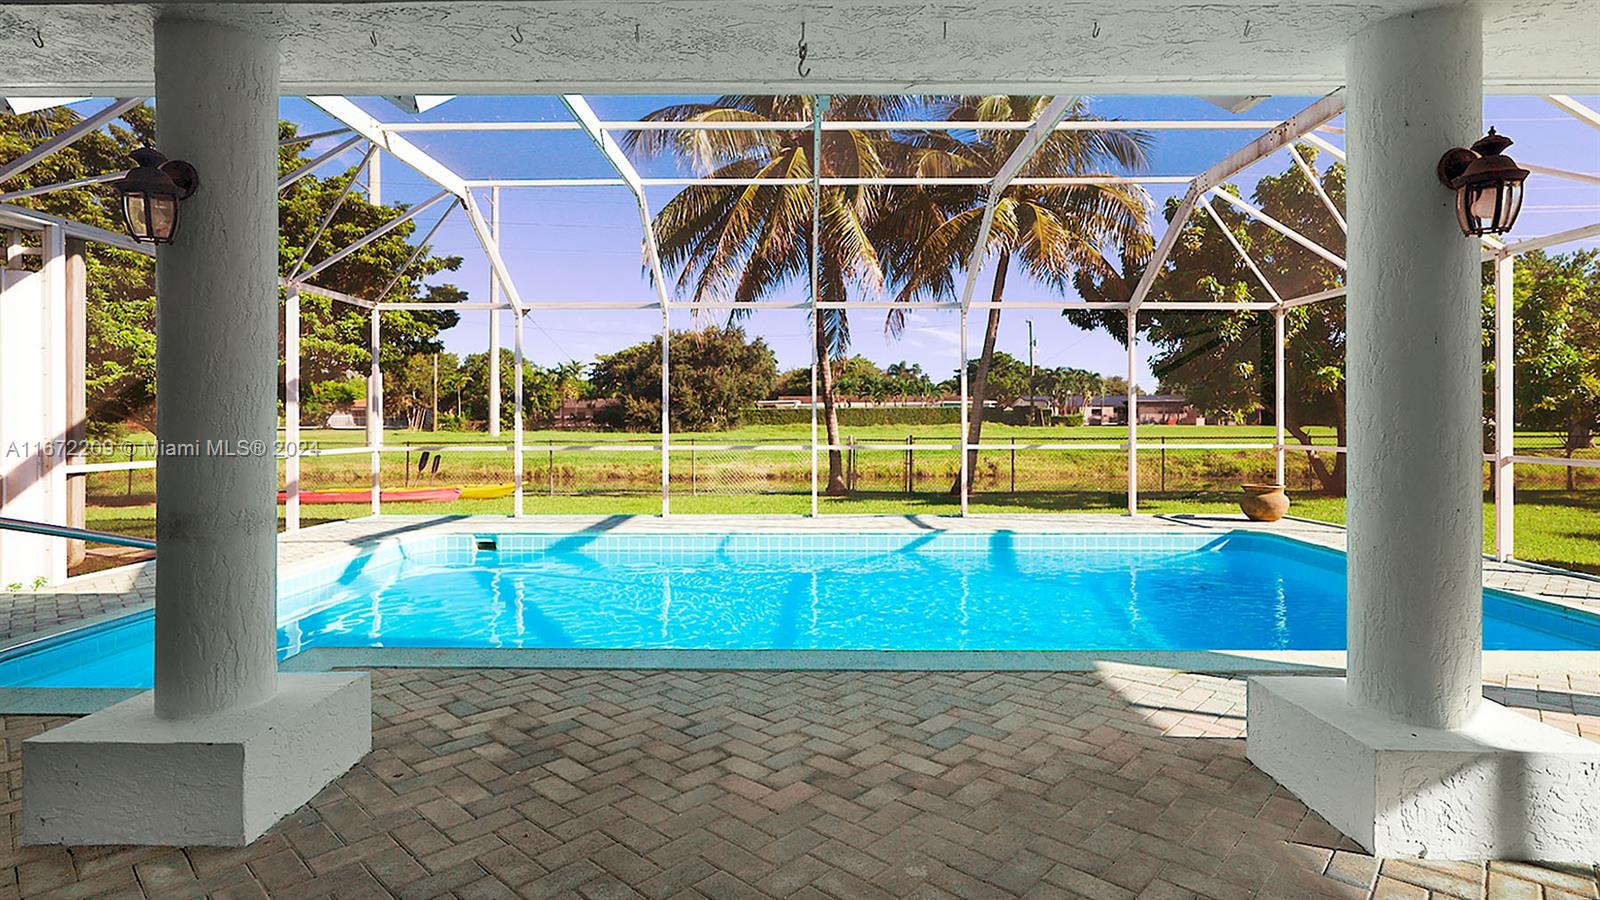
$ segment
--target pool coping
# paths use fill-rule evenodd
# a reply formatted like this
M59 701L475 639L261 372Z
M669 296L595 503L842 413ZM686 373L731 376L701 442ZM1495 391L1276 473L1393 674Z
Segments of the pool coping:
M1346 553L1344 527L1290 516L1268 527L1232 515L1188 514L1137 516L1086 514L989 514L972 517L850 514L816 518L796 516L538 516L511 519L501 516L376 516L330 523L279 536L280 578L349 561L405 539L464 533L689 535L807 533L900 534L1017 532L1039 534L1138 535L1193 534L1195 529L1226 533L1261 533L1299 544ZM1236 675L1270 672L1343 673L1345 651L1153 650L1099 651L982 651L716 650L501 648L315 647L282 662L284 672L312 672L346 668L536 668L669 670L1086 671L1105 665L1130 665ZM86 714L143 692L128 688L0 688L0 714ZM1552 594L1506 586L1507 574L1600 584L1600 579L1545 566L1495 561L1485 556L1484 586L1524 601L1588 615L1600 615L1600 594ZM1483 651L1485 671L1533 673L1600 669L1600 651ZM0 652L146 612L153 606L146 601L0 640ZM137 586L142 578L153 586L153 561L75 577L42 593L103 593L108 576Z

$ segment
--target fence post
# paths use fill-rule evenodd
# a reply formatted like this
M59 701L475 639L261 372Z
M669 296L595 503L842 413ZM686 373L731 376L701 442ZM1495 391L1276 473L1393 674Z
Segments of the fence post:
M553 463L553 438L547 441L548 446L547 455L547 473L548 495L552 497L555 495L555 483Z
M1166 490L1166 449L1167 437L1162 434L1160 442L1160 489L1163 494Z
M911 448L914 443L914 435L908 435L907 441L906 462L906 494L909 498L914 492L914 450Z
M131 467L127 470L125 494L131 495L132 484L133 480L133 470ZM131 463L134 459L135 449L131 444L128 448L128 462Z
M691 496L696 496L697 492L697 459L696 438L690 438L691 450Z
M848 487L851 493L854 493L856 489L856 456L855 439L852 434L849 439L848 474Z
M1016 492L1016 450L1015 446L1016 440L1015 436L1011 436L1010 464L1010 493L1014 495Z

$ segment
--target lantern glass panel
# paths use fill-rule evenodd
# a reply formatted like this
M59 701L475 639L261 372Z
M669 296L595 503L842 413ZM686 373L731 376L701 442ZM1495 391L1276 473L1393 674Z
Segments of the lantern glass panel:
M1484 183L1467 186L1466 190L1469 198L1470 213L1473 218L1479 220L1479 224L1491 224L1495 221L1499 197L1498 186L1493 183Z
M1500 207L1500 220L1496 223L1500 232L1509 231L1512 225L1519 216L1524 194L1523 190L1524 184L1521 180L1505 184L1503 189L1505 198Z
M150 225L147 213L146 195L134 193L123 195L123 208L124 216L130 235L139 241L145 242L150 240Z
M149 198L149 207L152 239L158 243L166 243L171 241L175 233L177 221L177 201L175 197L157 195Z

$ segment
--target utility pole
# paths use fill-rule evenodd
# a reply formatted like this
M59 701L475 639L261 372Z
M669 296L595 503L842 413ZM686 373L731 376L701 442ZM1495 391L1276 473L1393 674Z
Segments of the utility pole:
M1043 424L1036 408L1036 402L1037 398L1035 384L1035 356L1036 342L1034 336L1033 322L1031 318L1026 320L1028 331L1028 351L1029 369L1028 384L1030 413L1036 424Z

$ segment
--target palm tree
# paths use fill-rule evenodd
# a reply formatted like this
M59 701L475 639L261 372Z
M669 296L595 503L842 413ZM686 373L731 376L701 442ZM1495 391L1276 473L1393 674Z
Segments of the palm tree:
M664 267L674 274L678 296L754 304L798 283L809 294L813 193L808 183L764 185L694 185L680 192L658 213L654 224ZM806 131L697 130L636 131L624 135L623 144L648 156L671 154L705 177L732 179L809 179L811 172L813 134ZM820 194L818 298L828 303L882 290L882 271L868 234L880 211L881 186L824 187ZM729 95L711 102L670 105L645 116L646 121L710 122L805 121L813 118L812 97ZM840 446L836 400L835 367L849 346L849 320L845 309L820 309L812 319L828 445ZM879 152L883 137L872 132L830 132L823 135L820 170L827 176L859 177L884 174ZM833 104L827 116L851 120L893 118L912 106L906 97L845 97ZM841 450L831 449L826 494L836 496L846 494ZM738 319L751 310L732 310L730 320Z
M970 417L967 441L976 445L980 441L988 379L1000 320L1000 304L1013 261L1032 279L1065 293L1076 271L1115 274L1120 268L1111 258L1147 258L1153 246L1147 224L1150 199L1136 184L1114 183L1009 187L997 200L985 255L994 258L994 274L981 354L969 388ZM957 273L964 273L979 232L987 196L983 187L926 185L893 190L873 233L887 282L897 289L897 301L957 298ZM1020 174L1025 177L1064 177L1136 171L1146 167L1149 135L1127 130L1069 130L1055 132L1032 156ZM1025 131L977 130L973 132L920 132L901 137L899 144L909 169L920 174L991 177L1025 137ZM946 119L978 122L1035 120L1052 98L1025 96L982 96L938 101ZM1069 108L1065 120L1092 120L1086 102L1077 99ZM904 310L894 310L887 325L894 333L903 327ZM976 473L976 451L968 451L968 473Z

